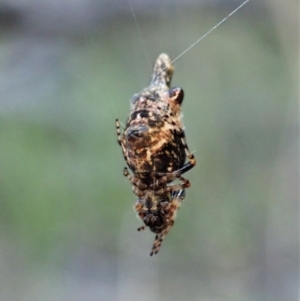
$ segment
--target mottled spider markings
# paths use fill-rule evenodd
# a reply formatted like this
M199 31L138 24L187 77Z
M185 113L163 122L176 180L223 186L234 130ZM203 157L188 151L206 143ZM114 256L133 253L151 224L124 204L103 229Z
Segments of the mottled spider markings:
M186 142L180 115L180 108L184 95L182 88L169 88L173 72L173 63L192 48L251 0L246 0L206 33L197 40L171 62L170 58L165 54L161 54L156 61L150 85L141 92L133 96L131 100L131 111L125 127L124 133L121 134L119 120L116 120L118 142L122 148L124 158L134 175L129 174L128 170L125 166L124 174L133 185L133 192L139 197L134 207L145 225L139 228L139 231L149 227L152 232L157 233L150 255L157 254L163 240L173 225L178 210L185 196L185 189L190 186L190 182L181 176L196 165L195 159L188 149ZM169 184L176 179L180 179L180 184ZM131 5L130 6L133 16L138 27Z
M131 111L123 134L121 134L119 121L116 122L118 141L122 149L124 158L134 176L130 175L127 168L124 169L124 174L133 185L133 192L139 197L134 207L144 224L139 230L149 227L152 232L157 233L151 254L156 254L159 250L162 241L173 225L177 211L185 195L185 189L190 186L190 182L181 176L197 164L194 157L190 152L185 141L185 136L181 120L180 109L184 95L182 88L169 88L173 72L173 68L170 58L165 54L161 54L156 61L150 85L139 93L134 95L131 100ZM180 183L167 185L178 178Z
M185 196L185 189L180 189L182 190L174 191L170 194L165 195L164 198L160 199L152 192L148 191L148 195L144 198L138 200L133 208L138 212L138 216L145 222L145 226L138 228L138 232L147 228L148 226L152 232L157 233L155 239L150 255L157 254L160 248L162 242L173 225L174 224L177 212ZM150 210L147 205L148 197L154 205Z

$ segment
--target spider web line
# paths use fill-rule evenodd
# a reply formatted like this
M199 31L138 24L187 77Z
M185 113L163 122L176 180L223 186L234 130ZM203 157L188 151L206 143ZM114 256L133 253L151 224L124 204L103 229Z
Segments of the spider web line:
M185 50L173 60L172 59L171 64L178 60L178 59L186 53L202 40L218 27L229 18L234 14L246 4L251 0L247 0L245 1L235 9L228 15L224 18L212 28L210 30L197 40Z
M138 24L137 19L132 6L130 1L128 1L129 6L134 20L135 22L136 28L141 42L142 46L143 49L149 65L150 67L151 70L152 68L152 67L149 56L148 55L145 45L144 40L141 33L140 28Z

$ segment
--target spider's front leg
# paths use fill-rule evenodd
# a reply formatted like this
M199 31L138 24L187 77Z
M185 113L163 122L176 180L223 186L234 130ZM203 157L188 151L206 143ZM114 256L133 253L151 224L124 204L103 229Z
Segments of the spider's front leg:
M115 123L117 134L118 143L121 147L122 145L122 137L120 127L120 123L118 119L116 119Z
M127 158L126 151L124 144L124 143L120 127L120 123L118 119L116 119L115 123L117 135L118 144L121 146L123 155L125 161L127 162Z

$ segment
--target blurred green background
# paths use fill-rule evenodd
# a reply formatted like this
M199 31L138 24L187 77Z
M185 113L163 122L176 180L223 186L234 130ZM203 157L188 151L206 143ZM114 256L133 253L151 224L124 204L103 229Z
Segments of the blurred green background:
M172 85L183 87L186 96L183 105L184 121L189 148L196 154L197 166L185 175L192 183L174 226L164 242L159 254L151 258L149 254L154 238L153 233L135 231L141 224L131 209L136 199L122 173L125 163L117 142L114 122L117 117L124 123L129 112L129 98L148 85L155 59L161 53L166 51L173 59L209 30L241 3L236 1L152 1L130 1L139 29L127 1L2 1L0 11L0 230L0 300L44 300L140 300L285 301L298 300L299 279L298 274L298 202L299 186L297 65L298 46L297 27L297 2L251 1L238 12L177 61Z

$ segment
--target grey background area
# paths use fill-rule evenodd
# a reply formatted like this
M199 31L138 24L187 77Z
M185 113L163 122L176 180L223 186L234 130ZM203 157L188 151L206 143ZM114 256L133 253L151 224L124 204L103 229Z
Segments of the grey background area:
M186 174L191 184L174 226L164 242L160 253L153 257L149 256L154 237L153 233L135 231L141 224L132 209L136 198L121 171L125 165L116 137L114 122L118 117L124 124L129 112L129 98L149 84L153 64L159 53L166 52L174 59L239 5L240 1L132 1L67 1L7 0L0 3L0 300L7 301L147 300L262 301L294 301L299 299L299 249L299 187L298 66L298 4L294 1L251 1L203 40L175 62L175 72L172 85L182 87L186 93L182 108L188 145L196 156L197 166Z

